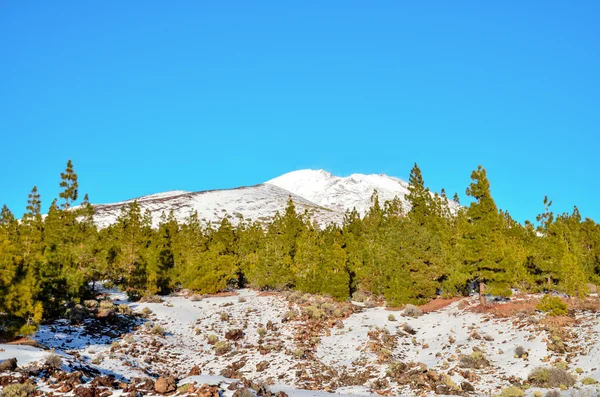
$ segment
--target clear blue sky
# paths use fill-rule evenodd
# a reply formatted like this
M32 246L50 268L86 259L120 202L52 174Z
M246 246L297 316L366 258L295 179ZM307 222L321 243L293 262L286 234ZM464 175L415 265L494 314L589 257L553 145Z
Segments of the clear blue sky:
M542 199L547 193L554 201L556 211L570 211L576 203L584 215L600 221L599 153L600 145L600 1L587 1L283 1L4 1L0 2L0 200L21 216L31 187L38 184L46 208L58 193L59 175L70 157L79 175L81 193L88 192L93 203L106 203L172 189L200 190L256 184L297 168L322 168L343 176L354 172L385 173L406 179L414 161L420 164L426 183L434 190L458 191L463 199L471 171L481 164L487 169L496 203L521 221L532 218L543 210Z

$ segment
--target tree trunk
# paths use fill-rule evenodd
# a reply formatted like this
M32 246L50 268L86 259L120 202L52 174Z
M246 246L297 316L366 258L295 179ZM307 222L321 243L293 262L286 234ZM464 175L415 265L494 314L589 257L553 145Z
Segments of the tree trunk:
M479 284L479 294L480 304L485 306L486 304L486 302L484 294L485 287L483 279L480 279Z
M553 287L552 280L552 276L549 274L547 277L548 291L548 295L551 296L552 296L552 285Z

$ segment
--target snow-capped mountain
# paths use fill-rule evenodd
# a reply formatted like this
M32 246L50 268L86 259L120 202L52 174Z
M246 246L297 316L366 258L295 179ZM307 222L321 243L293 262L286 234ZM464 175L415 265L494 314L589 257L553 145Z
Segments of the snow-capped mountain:
M403 197L408 194L408 183L397 178L381 174L366 175L362 174L353 174L347 177L341 177L335 176L323 170L312 170L308 169L290 172L267 182L267 184L278 186L319 205L337 211L343 212L348 209L355 208L363 216L371 205L371 196L376 189L381 203L398 197L406 208L406 202Z
M235 225L241 220L269 223L277 211L284 212L289 196L293 200L299 212L309 211L310 215L321 225L342 222L346 210L357 209L361 215L365 214L371 204L371 195L377 189L381 203L397 197L403 202L404 207L409 208L404 198L408 191L408 183L397 178L381 174L375 175L353 174L347 177L339 177L325 171L308 169L290 172L259 185L231 189L203 191L199 192L173 191L149 195L135 199L140 205L142 212L149 209L152 214L153 226L157 226L160 220L161 214L173 210L177 220L183 223L192 211L197 211L200 220L204 223L218 223L227 215ZM99 227L105 227L115 222L123 206L132 203L134 199L116 203L94 205L96 222Z
M296 206L298 211L308 210L312 217L323 225L333 222L339 222L341 215L335 211L327 208L321 207L306 199L274 185L268 184L261 184L253 186L230 189L195 192L175 191L155 194L113 204L95 205L95 221L99 227L105 227L115 222L123 206L137 200L143 213L148 208L152 214L153 226L158 226L162 213L168 214L170 210L174 211L175 218L180 222L184 222L193 211L197 211L199 219L205 224L209 222L218 223L227 215L233 224L237 224L240 220L255 221L266 223L270 221L277 211L283 212L286 207L288 198L291 197Z

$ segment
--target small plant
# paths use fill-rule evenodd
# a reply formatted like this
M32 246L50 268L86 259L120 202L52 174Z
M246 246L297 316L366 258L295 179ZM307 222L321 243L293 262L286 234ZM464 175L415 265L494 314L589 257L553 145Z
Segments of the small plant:
M200 335L201 333L201 328L197 327L195 329L195 335Z
M45 361L44 362L46 366L56 370L60 369L62 366L62 360L61 358L58 354L52 353L45 357Z
M124 339L124 340L127 344L131 344L135 343L135 337L134 339L133 335L126 335Z
M559 387L563 385L570 387L574 385L576 381L575 378L564 369L548 367L550 368L538 367L533 370L528 377L529 382L534 386L548 388Z
M115 306L113 302L109 300L102 300L99 305L100 309L110 310L114 310L115 308Z
M127 315L131 315L133 312L130 306L129 306L125 304L121 304L117 307L117 311L122 314Z
M263 338L266 334L267 333L266 329L262 327L257 329L257 332L260 338Z
M325 314L315 306L311 305L303 308L303 312L311 319L320 319L325 317Z
M413 327L408 324L409 323L404 323L402 326L402 330L407 333L411 335L415 335L416 333L416 332Z
M160 296L156 295L146 295L141 298L142 303L143 302L152 303L162 303L163 301L163 300Z
M198 294L193 294L190 298L191 301L193 302L197 302L202 300L202 296Z
M207 337L207 342L211 345L215 345L218 341L219 339L217 335L212 334Z
M521 388L514 386L509 386L501 391L501 397L522 397L524 396L524 392Z
M560 316L568 314L568 308L567 304L562 301L559 297L545 295L539 302L536 307L537 310L548 313L551 316Z
M375 301L370 299L367 299L364 303L364 307L367 308L375 308L377 305Z
M364 302L367 300L367 296L361 291L356 291L352 296L352 300L358 302Z
M583 369L578 367L578 368L575 369L575 372L578 374L582 374L584 372Z
M26 383L17 383L8 385L3 387L2 393L4 397L28 397L34 394L35 390L35 385L29 381L24 382Z
M305 352L303 349L296 349L293 353L294 357L298 359L300 359L304 356Z
M566 370L568 367L566 362L564 361L558 361L555 363L555 367L559 369Z
M523 358L527 353L524 347L522 346L517 346L515 349L515 357L519 358Z
M480 369L489 366L490 364L483 352L479 351L475 351L470 355L465 355L461 356L459 364L460 367L463 368Z
M241 303L245 303L247 301L245 297L239 297L238 302Z
M227 342L223 341L218 341L214 346L215 354L218 356L228 353L231 349L231 345Z
M392 314L389 314L388 317L388 321L396 321L396 317Z
M151 332L152 332L153 335L164 336L165 334L165 330L162 326L158 325L154 325Z
M584 385L592 385L598 383L596 380L590 377L586 377L582 379L581 382Z
M144 307L142 311L142 313L145 317L149 317L153 312L149 307Z
M111 344L111 348L112 350L116 350L120 348L120 343L117 341L113 341Z
M86 300L83 302L85 307L90 310L94 310L98 308L99 306L99 302L95 300Z
M542 397L543 395L544 394L540 391L534 391L533 396L534 397Z
M220 320L223 321L228 321L229 319L229 314L225 312L222 312L218 315L220 316Z
M417 317L421 316L423 314L421 310L417 307L416 306L411 304L407 304L403 312L403 316L412 317L416 318Z

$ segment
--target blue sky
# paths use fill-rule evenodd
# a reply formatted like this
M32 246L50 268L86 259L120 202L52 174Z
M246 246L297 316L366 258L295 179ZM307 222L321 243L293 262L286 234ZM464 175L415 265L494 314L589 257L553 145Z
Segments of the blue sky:
M406 179L414 161L419 163L428 186L464 196L471 171L481 164L487 169L495 200L518 220L532 219L543 210L543 195L552 197L556 212L569 211L577 204L583 215L600 220L599 198L600 68L600 2L530 1L436 1L414 2L392 1L179 1L175 2L137 1L9 1L0 2L0 203L5 203L19 216L24 210L28 192L38 184L45 209L58 194L59 175L70 157L79 175L81 193L88 192L93 203L111 202L167 190L181 189L193 191L256 184L297 168L322 168L339 175L354 173L385 173Z

